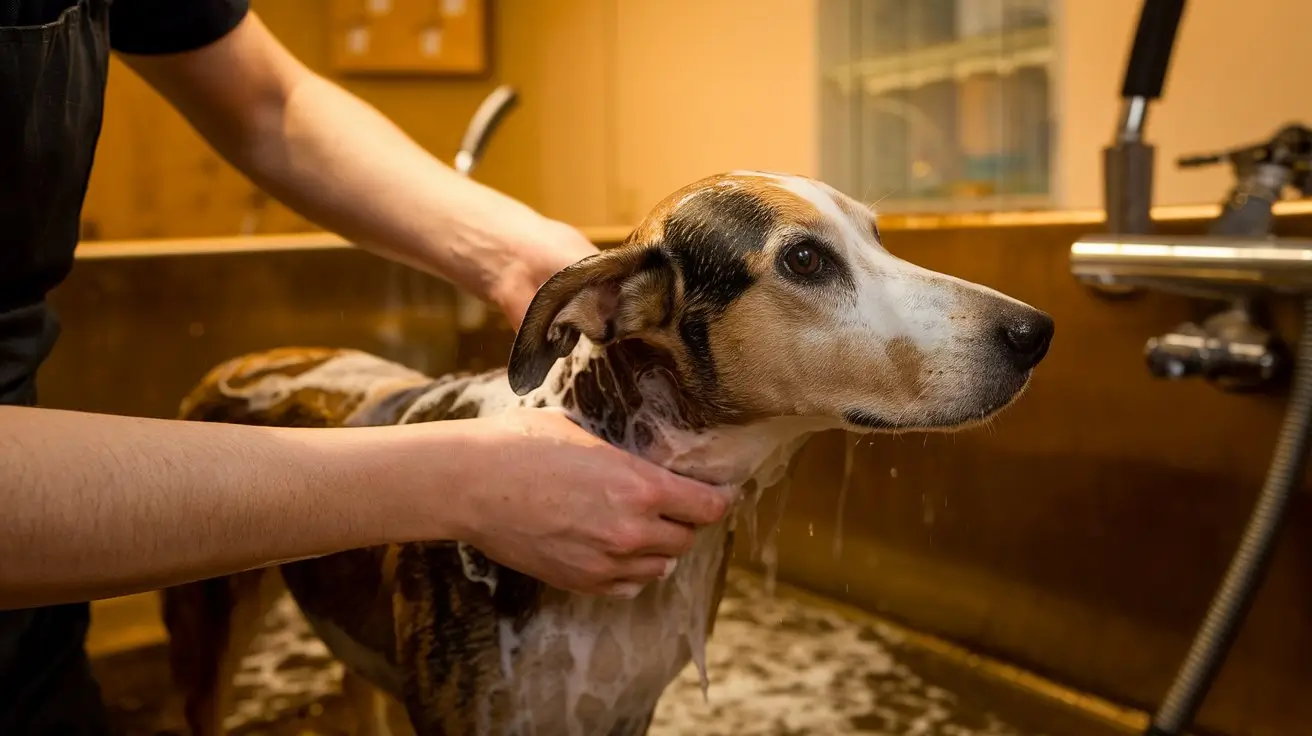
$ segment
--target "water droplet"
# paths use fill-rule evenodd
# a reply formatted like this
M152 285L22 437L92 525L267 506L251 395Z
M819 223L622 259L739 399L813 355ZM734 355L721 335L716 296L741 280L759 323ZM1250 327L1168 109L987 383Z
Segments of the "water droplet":
M890 467L889 473L891 478L898 478L898 472L895 467Z

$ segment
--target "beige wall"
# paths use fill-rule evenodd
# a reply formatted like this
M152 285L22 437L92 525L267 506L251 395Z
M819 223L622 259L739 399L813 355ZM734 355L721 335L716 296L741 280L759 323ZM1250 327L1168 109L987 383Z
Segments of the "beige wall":
M631 223L665 195L699 177L736 168L772 169L812 175L818 171L817 65L815 58L816 0L618 0L617 7L614 107L618 217Z
M609 206L612 221L629 222L665 193L702 174L735 167L774 168L812 175L819 172L816 27L819 4L835 0L592 0L615 11L613 89L609 90L615 159ZM1147 135L1159 151L1154 201L1160 204L1215 202L1231 184L1225 167L1180 172L1174 165L1179 156L1260 140L1288 121L1312 122L1312 94L1305 94L1304 50L1312 36L1312 4L1304 0L1247 0L1243 3L1193 2L1187 5L1163 99L1153 108ZM1101 207L1101 152L1117 120L1122 74L1142 0L1056 0L1060 5L1056 97L1056 206L1081 209Z
M1155 200L1162 205L1218 201L1229 186L1228 171L1222 168L1182 172L1174 166L1178 156L1259 141L1290 120L1312 124L1312 96L1309 92L1307 50L1312 40L1312 4L1304 0L1245 0L1241 2L1190 2L1186 6L1163 99L1154 107L1146 135L1158 148ZM1117 116L1122 75L1141 0L1064 0L1058 84L1059 135L1058 176L1066 207L1101 207L1101 149L1108 141Z
M582 225L633 224L661 198L696 178L734 168L764 168L815 174L818 170L815 39L816 0L502 0L505 42L517 50L499 72L502 80L524 88L523 121L517 131L537 130L536 160L521 160L537 180L535 205L551 216Z
M502 76L529 88L540 123L540 206L553 215L588 224L630 224L667 192L703 175L730 168L770 168L814 175L820 172L817 31L819 5L834 0L578 0L503 0L504 14L535 37L536 50ZM1288 120L1312 121L1312 95L1305 95L1300 51L1312 32L1312 4L1302 0L1248 0L1244 3L1194 2L1187 5L1163 99L1153 108L1147 135L1158 148L1157 204L1216 202L1230 183L1224 167L1181 172L1173 164L1179 156L1262 139ZM1056 206L1081 209L1101 207L1101 149L1109 139L1119 111L1119 87L1141 0L1057 0L1060 4L1056 70ZM528 23L526 12L541 16Z

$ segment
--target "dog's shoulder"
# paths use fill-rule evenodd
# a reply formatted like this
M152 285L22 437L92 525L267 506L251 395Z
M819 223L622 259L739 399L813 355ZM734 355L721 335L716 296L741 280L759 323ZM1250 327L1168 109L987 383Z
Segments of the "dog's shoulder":
M408 405L436 383L432 378L394 362L359 350L306 347L253 352L225 361L209 371L181 403L180 418L192 420L277 426L344 426L354 424L396 424Z
M476 373L464 372L445 375L436 381L416 400L409 407L399 421L405 423L415 423L476 418L494 415L511 407L525 404L524 400L511 390L505 368Z

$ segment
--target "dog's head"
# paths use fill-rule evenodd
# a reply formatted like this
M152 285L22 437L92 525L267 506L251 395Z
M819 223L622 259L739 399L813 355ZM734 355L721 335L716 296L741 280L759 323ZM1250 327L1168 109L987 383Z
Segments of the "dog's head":
M990 417L1018 397L1047 351L1054 327L1050 316L990 289L918 267L885 251L872 211L832 188L803 177L739 171L698 181L661 202L623 245L564 268L539 289L516 338L507 372L513 389L522 395L541 385L556 360L570 353L581 334L599 346L627 341L666 360L687 399L714 423L739 424L774 416L813 417L853 430L955 429Z

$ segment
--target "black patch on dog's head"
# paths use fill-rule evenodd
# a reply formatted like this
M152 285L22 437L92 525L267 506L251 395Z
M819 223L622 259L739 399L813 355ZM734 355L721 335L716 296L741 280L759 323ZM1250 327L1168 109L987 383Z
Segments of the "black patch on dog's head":
M736 189L710 189L695 196L672 213L664 224L663 249L671 254L681 273L684 293L684 303L678 332L685 345L697 380L709 388L716 382L716 370L709 340L710 323L756 282L748 264L748 256L762 251L776 223L775 212L755 195Z
M582 333L599 346L613 344L654 328L666 329L677 318L676 333L685 345L693 380L708 388L715 385L716 370L709 339L711 323L755 282L749 260L762 252L777 223L774 210L757 196L741 189L712 187L693 195L665 217L658 242L630 243L572 265L553 276L536 294L513 346L508 373L513 390L522 395L540 385L557 359L569 354Z

